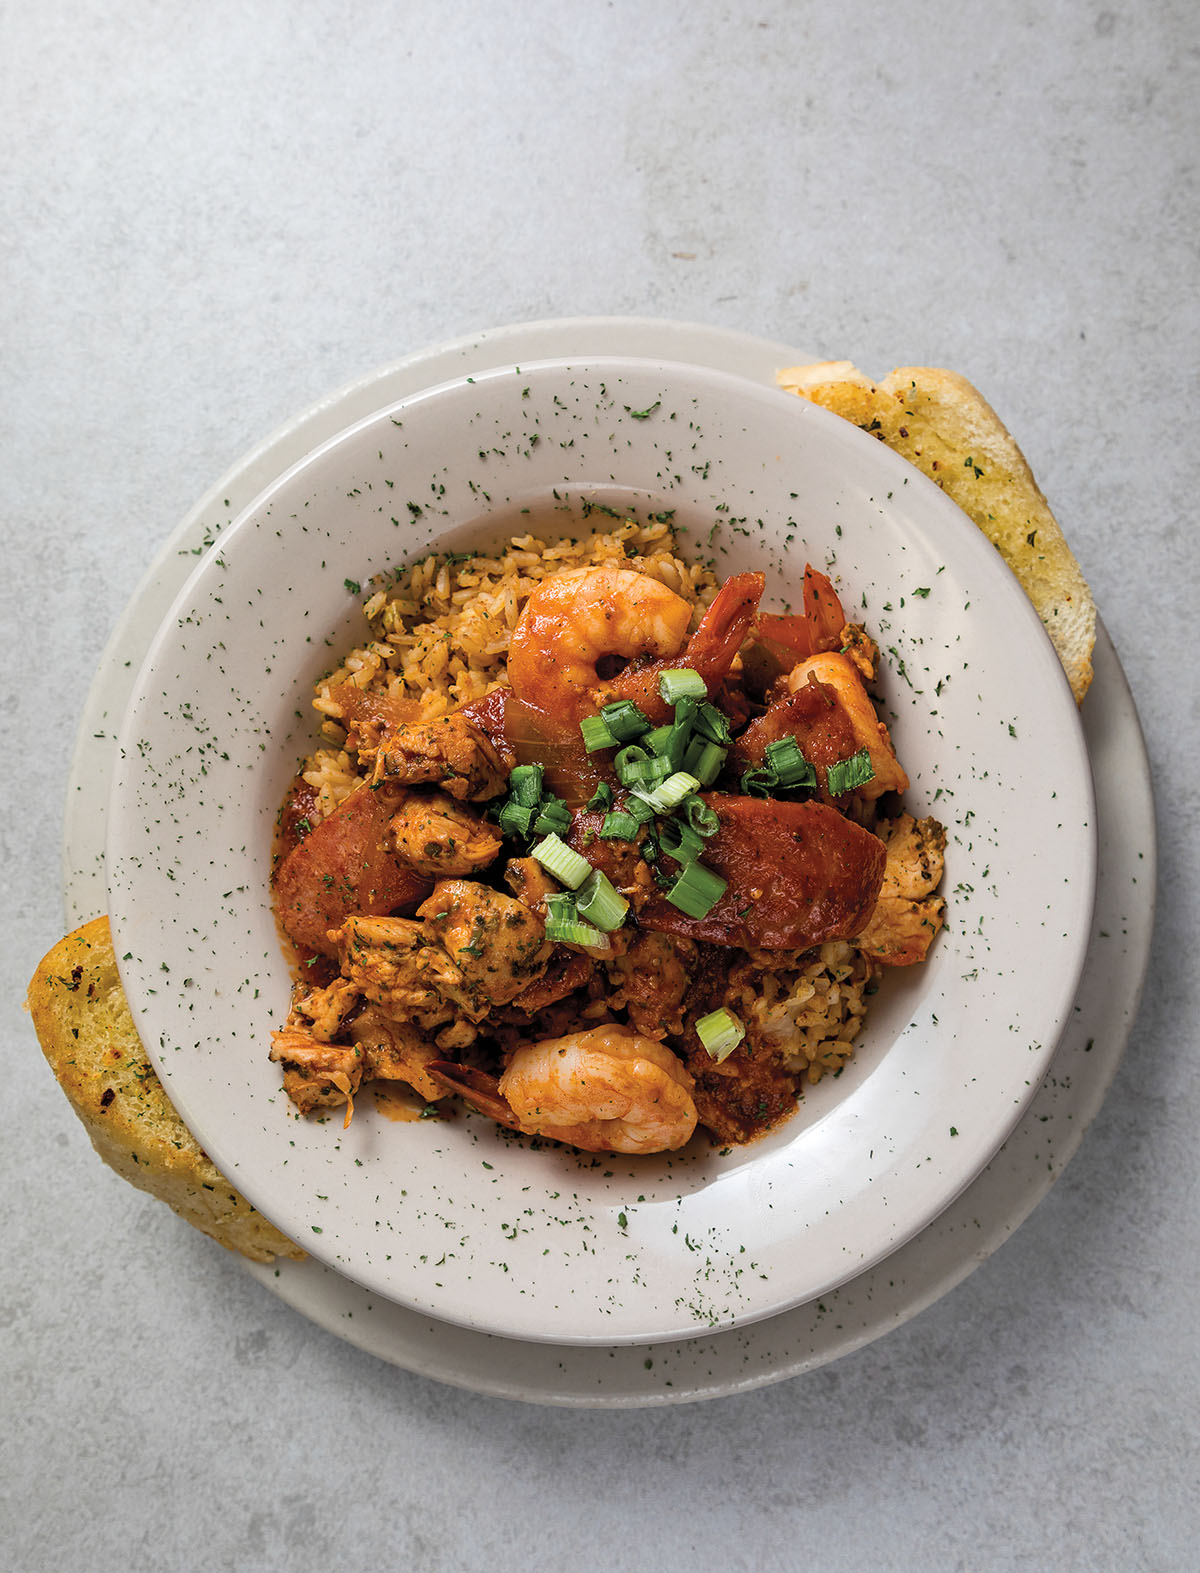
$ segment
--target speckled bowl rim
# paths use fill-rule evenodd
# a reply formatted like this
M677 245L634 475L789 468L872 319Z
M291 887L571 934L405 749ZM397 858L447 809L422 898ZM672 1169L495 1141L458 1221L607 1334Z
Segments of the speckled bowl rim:
M1079 924L1090 912L1090 781L1073 706L1040 625L987 546L947 498L892 454L825 412L719 373L612 358L494 369L377 413L307 458L252 505L200 564L159 630L127 721L109 828L110 902L128 996L156 1067L201 1141L257 1206L295 1236L317 1215L315 1254L371 1289L448 1319L510 1336L586 1342L679 1338L692 1326L753 1321L833 1288L925 1225L977 1174L1011 1129L1054 1047L1085 953ZM677 402L691 432L704 423L703 486L681 488L691 498L721 496L778 518L789 483L800 486L811 512L841 508L838 551L859 563L849 582L867 583L881 557L890 559L891 585L948 571L930 602L912 600L897 640L944 663L969 651L974 701L960 702L956 688L926 704L925 736L963 739L980 816L958 864L984 881L1008 930L995 963L992 940L945 942L927 969L938 1009L892 1030L882 1062L826 1109L777 1150L758 1145L750 1162L680 1184L679 1169L658 1189L633 1174L600 1192L557 1172L540 1193L524 1158L469 1155L443 1134L416 1166L358 1140L362 1120L343 1140L370 1174L335 1168L310 1127L259 1137L269 1097L247 1080L252 1111L229 1091L236 1054L213 1047L237 1036L250 983L268 989L270 962L246 979L242 1003L223 1004L243 955L232 951L206 971L179 936L198 932L206 867L229 810L211 818L218 777L236 798L270 711L219 689L225 720L198 724L220 747L201 774L172 772L168 805L161 807L162 759L189 755L215 651L231 671L267 669L296 627L294 583L275 590L278 564L317 601L310 629L332 626L314 571L348 545L386 549L370 489L372 451L448 479L434 490L448 503L456 482L449 424L457 447L492 442L491 490L525 484L530 463L543 488L614 467L624 484L632 457L650 475L686 425L644 421L657 396ZM495 1242L466 1230L431 1286L413 1267L438 1251L428 1220L466 1205L448 1192L477 1161L496 1173L472 1200L477 1226L525 1197L526 1235L497 1261ZM1022 898L1014 902L1003 831L983 866L969 854L993 811L1015 841L1017 821L1004 793L1020 795L1021 845L1040 834L1043 855L1059 854L1070 879L1042 878L1042 858L1021 866ZM519 418L600 446L599 463L529 448L520 462L496 445ZM571 1188L589 1240L561 1263L544 1242L563 1221L559 1187ZM158 955L196 971L201 985L189 998L160 987ZM181 877L166 869L143 837L160 806ZM1033 761L1055 754L1061 798L1051 810ZM1027 696L1003 745L996 724L1014 685ZM760 562L769 531L748 549L732 541L728 571ZM217 881L254 891L253 867L235 860ZM1026 1057L1009 1061L996 1017L1003 1011ZM664 1227L701 1252L705 1272L676 1250ZM1021 927L1021 905L1031 885L1041 920ZM708 492L710 465L733 472L726 491ZM219 956L238 903L209 942ZM966 990L945 969L973 960ZM1001 981L1020 956L1021 994ZM262 923L262 901L250 894L244 910ZM404 1250L386 1232L401 1213ZM909 769L929 755L909 741ZM289 615L269 615L273 594ZM788 525L773 540L782 558Z

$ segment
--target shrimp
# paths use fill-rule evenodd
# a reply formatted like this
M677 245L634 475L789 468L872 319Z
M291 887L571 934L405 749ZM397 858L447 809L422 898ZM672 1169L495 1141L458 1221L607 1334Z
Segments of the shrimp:
M645 1154L678 1150L691 1138L698 1120L691 1075L674 1053L661 1043L618 1026L604 1026L517 1048L497 1083L474 1069L440 1061L425 1067L443 1083L493 1119L527 1134L549 1137L585 1151Z
M659 679L662 671L672 666L693 668L704 680L711 699L721 686L751 628L765 584L764 574L747 572L734 575L722 586L683 650L677 655L631 667L603 687L595 703L626 699L636 704L655 725L671 720L674 709L660 696Z
M692 610L688 602L659 581L625 568L590 567L571 570L539 583L528 599L510 641L507 668L509 681L516 696L540 711L574 723L597 709L593 694L601 682L596 666L603 657L675 657L683 645Z

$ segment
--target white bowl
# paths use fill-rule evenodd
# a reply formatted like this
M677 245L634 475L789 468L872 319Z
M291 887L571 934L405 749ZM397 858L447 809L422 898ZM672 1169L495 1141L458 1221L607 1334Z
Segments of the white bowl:
M925 1226L983 1169L1012 1129L1048 1066L1073 997L1087 945L1095 868L1091 781L1078 715L1053 651L1030 605L993 549L943 493L872 438L804 401L725 374L660 362L594 358L500 368L420 393L355 424L282 475L223 533L182 591L151 646L122 728L107 847L110 906L123 982L148 1051L180 1113L217 1164L262 1212L318 1258L378 1294L440 1318L513 1337L608 1344L666 1339L755 1320L812 1299L873 1264ZM393 1124L360 1100L352 1125L296 1119L268 1057L269 1033L286 1015L290 980L270 909L269 878L274 817L299 759L312 747L311 682L362 636L358 597L347 586L431 549L454 550L519 529L555 496L674 514L698 556L715 555L719 574L764 568L768 605L797 600L805 560L824 568L888 653L883 679L897 750L913 781L907 805L947 823L949 924L924 966L888 977L847 1070L808 1091L795 1117L759 1142L722 1155L699 1143L677 1156L602 1159L511 1138L480 1118Z

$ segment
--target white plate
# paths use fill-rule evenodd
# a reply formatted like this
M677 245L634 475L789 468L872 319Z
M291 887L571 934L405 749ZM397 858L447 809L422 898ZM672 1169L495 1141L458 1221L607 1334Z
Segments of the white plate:
M568 1342L642 1342L752 1322L827 1292L915 1235L978 1174L1013 1127L1053 1055L1085 955L1095 867L1091 781L1078 718L1058 662L1030 605L990 546L940 490L849 424L770 388L698 367L606 357L497 367L387 407L315 451L256 500L204 558L158 630L122 730L107 842L110 906L125 988L147 1049L181 1113L221 1169L281 1228L371 1292L459 1324L511 1337ZM299 756L312 745L305 698L334 651L356 641L357 603L346 587L430 546L459 550L480 534L521 525L520 507L569 494L675 511L676 523L704 533L723 573L765 566L774 601L797 600L804 559L831 566L888 651L893 735L913 781L912 806L948 821L952 924L923 968L888 978L846 1073L809 1093L793 1121L749 1148L629 1162L513 1143L489 1121L396 1126L364 1110L349 1129L290 1117L265 1047L286 1012L289 976L276 941L268 884L274 815Z
M797 1375L872 1341L945 1294L999 1247L1055 1182L1082 1139L1114 1076L1136 1011L1154 922L1154 826L1147 762L1134 706L1113 647L1101 627L1095 657L1096 677L1082 714L1098 793L1099 861L1092 947L1074 1011L1055 1061L1021 1123L986 1171L921 1235L822 1300L733 1332L655 1346L559 1346L500 1339L449 1325L372 1296L316 1261L247 1267L265 1287L336 1336L402 1368L478 1392L545 1403L609 1407L673 1404L745 1390ZM203 546L272 479L314 446L368 411L459 372L469 373L500 361L574 352L657 355L715 366L770 382L776 368L815 358L807 350L702 326L641 319L578 319L512 325L420 351L343 389L277 432L235 465L173 530L121 619L102 657L79 724L66 805L63 890L69 927L104 911L104 806L114 761L114 728L152 634Z

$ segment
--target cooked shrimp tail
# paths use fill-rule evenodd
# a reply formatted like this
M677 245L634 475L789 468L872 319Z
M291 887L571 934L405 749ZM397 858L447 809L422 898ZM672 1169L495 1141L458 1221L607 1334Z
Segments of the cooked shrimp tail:
M749 634L766 581L760 572L735 574L723 585L681 653L627 670L605 685L601 699L631 699L654 723L669 721L673 709L662 699L658 684L661 672L671 667L691 667L704 679L710 699L722 685L740 648Z
M735 657L748 635L765 586L765 577L760 571L736 574L726 581L708 609L686 647L682 664L694 668L708 685L710 696L725 678Z
M424 1066L427 1072L448 1091L457 1095L485 1116L514 1129L519 1128L519 1122L507 1100L500 1094L498 1079L481 1070L449 1061L431 1061Z

